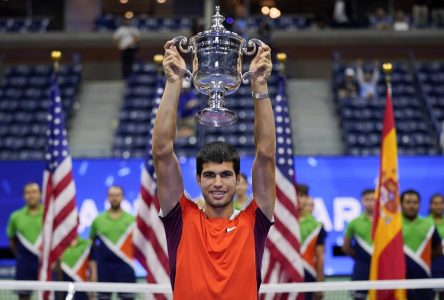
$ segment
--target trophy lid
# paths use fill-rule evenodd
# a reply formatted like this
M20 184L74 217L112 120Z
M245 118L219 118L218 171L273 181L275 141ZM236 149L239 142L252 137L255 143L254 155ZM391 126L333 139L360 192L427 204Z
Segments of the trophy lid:
M234 32L225 29L223 23L225 19L223 15L220 14L220 6L216 6L215 9L215 13L212 17L212 24L209 30L197 33L194 37L190 38L193 40L196 38L212 36L228 36L239 40L242 41L243 39L241 36Z
M211 30L214 31L226 31L226 30L222 23L226 19L220 13L220 6L216 6L215 9L216 12L215 13L212 17L212 23Z

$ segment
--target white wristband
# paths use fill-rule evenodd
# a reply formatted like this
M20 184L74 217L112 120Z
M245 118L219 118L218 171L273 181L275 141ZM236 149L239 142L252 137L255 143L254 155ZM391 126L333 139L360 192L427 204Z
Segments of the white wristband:
M268 92L266 93L258 93L252 92L252 98L256 100L261 100L265 99L270 98L270 96Z

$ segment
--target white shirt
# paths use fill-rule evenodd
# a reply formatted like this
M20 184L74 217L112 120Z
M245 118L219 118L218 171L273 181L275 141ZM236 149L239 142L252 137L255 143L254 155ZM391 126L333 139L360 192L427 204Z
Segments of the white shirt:
M124 50L136 46L140 35L139 31L137 28L128 26L126 25L121 25L113 35L113 39L117 41L117 45L119 50Z

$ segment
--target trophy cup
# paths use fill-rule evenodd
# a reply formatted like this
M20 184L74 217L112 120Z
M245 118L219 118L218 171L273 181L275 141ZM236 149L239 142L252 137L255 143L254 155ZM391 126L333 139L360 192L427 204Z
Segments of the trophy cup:
M235 113L224 107L224 102L225 95L233 94L239 87L241 83L247 84L249 81L247 77L255 71L249 71L242 74L242 55L252 55L256 52L257 46L261 46L265 44L257 39L250 39L247 44L246 40L236 33L226 30L222 24L225 18L220 13L220 6L215 6L216 13L212 17L212 25L210 29L206 31L198 33L192 37L188 41L186 37L180 36L173 38L173 43L178 44L178 48L184 53L188 53L192 52L193 62L193 74L188 70L183 70L186 79L192 80L195 87L199 92L208 95L208 106L196 114L196 121L200 124L207 126L215 127L228 126L236 123L237 117Z

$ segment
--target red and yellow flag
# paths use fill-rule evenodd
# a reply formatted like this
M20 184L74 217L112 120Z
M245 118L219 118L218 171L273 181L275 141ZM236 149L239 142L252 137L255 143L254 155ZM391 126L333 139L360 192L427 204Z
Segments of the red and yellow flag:
M390 82L387 82L387 90L386 103L381 144L381 154L379 178L379 182L376 191L376 199L372 231L372 236L374 243L374 248L371 263L370 276L370 280L378 280L401 279L405 279L405 260L403 250L402 223L402 217L400 209L400 198L398 176L397 141L392 102ZM369 294L369 300L376 300L406 299L405 290L383 290L379 291L371 290Z

